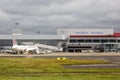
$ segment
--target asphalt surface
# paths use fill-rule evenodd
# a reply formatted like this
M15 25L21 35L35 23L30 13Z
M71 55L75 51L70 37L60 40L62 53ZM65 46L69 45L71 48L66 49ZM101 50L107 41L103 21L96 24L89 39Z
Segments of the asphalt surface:
M42 54L34 55L36 54L28 55L14 54L6 54L0 53L0 58L9 58L7 57L12 58L10 57L15 58L52 58L65 57L71 59L76 59L89 60L94 59L103 60L107 60L113 62L120 62L120 53L56 53Z
M114 63L110 64L98 64L86 65L63 65L64 68L70 68L74 69L83 68L120 68L120 64Z

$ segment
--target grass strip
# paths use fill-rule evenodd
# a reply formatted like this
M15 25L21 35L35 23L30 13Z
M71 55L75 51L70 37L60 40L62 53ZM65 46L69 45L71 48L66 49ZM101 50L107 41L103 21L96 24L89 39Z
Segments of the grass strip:
M68 69L62 68L64 67L60 65L67 64L67 65L70 64L82 64L80 65L85 64L105 64L110 63L109 61L99 60L76 60L70 59L62 60L58 60L54 58L55 59L48 59L32 58L0 58L0 74L31 74L36 73L34 74L41 73L65 73L65 72L67 73L71 72L69 73L73 72L71 73L80 72L102 72L106 71L104 72L109 72L109 70L103 70L95 69L97 70L92 69L94 70L89 69L85 70L87 69L78 69L76 70L72 69ZM113 71L118 72L116 71L120 72L119 68L118 70L111 70L113 73Z
M95 75L91 74L77 74L73 75L75 74L70 75L72 74L67 74L63 75L62 73L61 75L59 74L54 75L56 74L52 75L49 75L45 76L47 75L41 76L0 76L0 80L119 80L120 78L119 74L105 74L107 75L101 74L93 74Z

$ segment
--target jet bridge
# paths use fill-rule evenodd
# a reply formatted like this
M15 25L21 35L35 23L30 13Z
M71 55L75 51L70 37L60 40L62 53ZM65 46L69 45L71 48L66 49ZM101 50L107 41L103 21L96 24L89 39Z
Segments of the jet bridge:
M63 51L63 49L58 47L49 45L43 44L36 44L36 45L39 49L48 50L55 51L56 52Z

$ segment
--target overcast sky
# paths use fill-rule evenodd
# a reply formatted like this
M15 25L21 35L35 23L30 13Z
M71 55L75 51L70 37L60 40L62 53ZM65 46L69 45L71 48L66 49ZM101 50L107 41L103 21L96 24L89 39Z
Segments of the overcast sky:
M19 28L21 28L24 32L31 33L35 33L38 31L40 31L40 33L55 33L57 28L113 28L117 31L120 31L120 0L0 0L0 33L11 33L12 29ZM19 22L19 25L15 26L15 24L13 24L17 22Z

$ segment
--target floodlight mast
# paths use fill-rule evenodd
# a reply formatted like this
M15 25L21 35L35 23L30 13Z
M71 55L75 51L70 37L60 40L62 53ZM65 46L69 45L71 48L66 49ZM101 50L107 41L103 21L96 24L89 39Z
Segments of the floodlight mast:
M16 21L15 25L19 25L18 21L17 23Z
M18 27L19 23L20 22L16 22L15 24L14 22L15 28L13 30L13 35L22 35L22 30Z
M19 22L15 22L14 25L15 25L15 29L17 29L18 28Z

